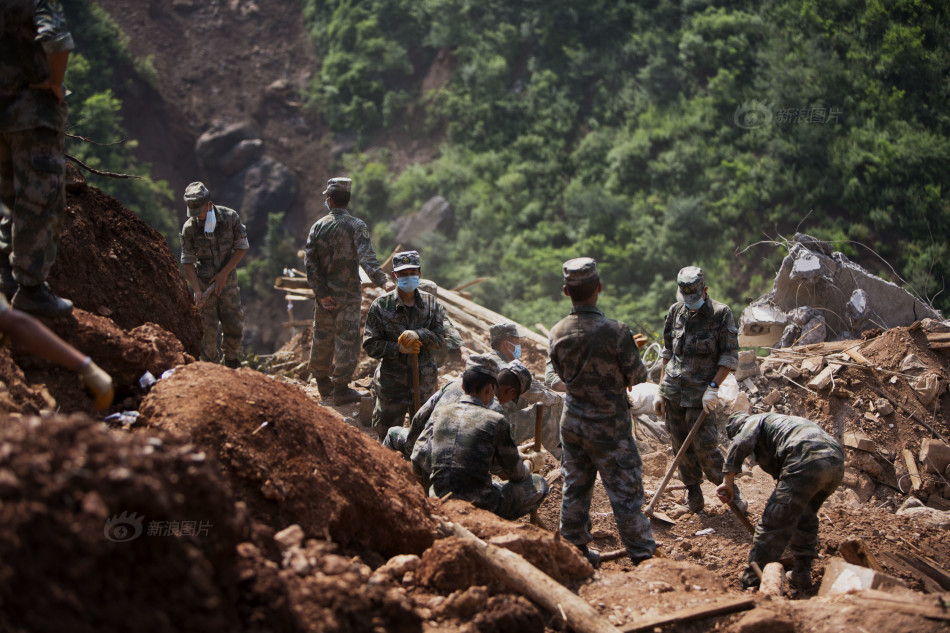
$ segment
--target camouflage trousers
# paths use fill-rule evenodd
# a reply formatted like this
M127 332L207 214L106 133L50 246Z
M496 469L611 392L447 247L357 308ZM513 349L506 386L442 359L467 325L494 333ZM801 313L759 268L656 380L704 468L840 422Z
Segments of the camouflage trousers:
M0 133L0 200L11 214L0 219L0 254L8 256L14 277L22 286L34 286L44 282L56 257L57 243L63 223L65 200L65 185L64 134L48 128L40 127L18 132Z
M316 302L314 307L313 334L309 366L311 374L318 380L329 376L335 386L344 387L348 385L357 366L361 348L360 331L360 303L343 304L335 311L327 311Z
M203 328L200 360L218 363L221 359L222 353L225 360L238 360L240 357L244 323L244 318L239 288L236 279L230 278L219 296L212 291L200 310ZM207 288L207 282L199 279L202 292Z
M545 479L539 475L533 474L523 480L514 482L510 481L503 483L493 482L493 490L487 495L487 499L472 503L477 507L490 511L504 519L513 521L538 509L550 490L549 486ZM429 490L429 496L437 496L433 486Z
M560 532L565 539L578 546L583 546L591 541L590 503L598 471L610 500L623 545L631 558L646 558L652 556L656 548L649 520L642 512L644 493L642 482L642 460L631 435L617 440L593 440L565 429L562 425L561 433L563 482Z
M385 399L377 394L372 417L372 428L383 443L391 427L403 427L407 415L411 413L413 408L412 402L401 402ZM419 403L425 403L434 391L427 392L422 391Z
M680 480L685 485L701 484L704 472L709 481L718 485L722 483L724 459L719 448L719 432L715 416L707 416L691 443L685 454L679 469ZM671 436L673 453L677 454L695 422L703 411L702 407L684 407L666 398L666 420L667 428Z
M766 564L780 560L787 544L793 556L804 558L818 558L819 507L837 488L843 477L843 460L838 458L823 458L784 470L766 506L761 519L756 527L753 546L749 555L749 563L756 562L762 569ZM750 567L745 570L741 579L743 587L757 586L760 582Z

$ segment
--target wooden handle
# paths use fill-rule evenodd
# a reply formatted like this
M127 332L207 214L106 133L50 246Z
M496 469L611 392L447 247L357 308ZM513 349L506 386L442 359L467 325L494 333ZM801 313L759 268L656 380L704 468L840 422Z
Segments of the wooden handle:
M740 511L733 501L728 504L730 508L735 515L739 520L746 528L753 537L755 533L755 529L748 517Z
M410 354L412 372L413 394L413 410L410 418L421 408L420 397L420 384L419 367L418 354Z
M652 516L654 509L673 474L676 469L682 461L691 443L705 419L708 412L704 410L699 417L691 429L684 441L673 462L666 473L656 493L648 506L644 512L647 516Z
M539 452L542 448L541 438L543 427L543 416L544 406L538 402L535 407L535 437L534 450Z

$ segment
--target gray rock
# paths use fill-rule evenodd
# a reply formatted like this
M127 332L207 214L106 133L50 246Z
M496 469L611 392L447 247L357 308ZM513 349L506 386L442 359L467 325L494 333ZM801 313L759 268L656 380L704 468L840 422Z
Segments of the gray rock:
M411 245L417 246L421 244L425 235L433 231L450 232L454 221L454 214L450 204L440 196L435 196L424 203L420 210L407 216L401 217L394 222L395 242L403 245L407 248Z
M260 137L256 127L251 121L228 124L216 120L196 141L195 152L199 164L207 168L217 168L220 164L221 159L241 141Z
M219 170L227 176L231 176L239 172L252 162L258 160L263 155L264 149L264 142L260 139L246 139L241 141L222 156L218 162Z

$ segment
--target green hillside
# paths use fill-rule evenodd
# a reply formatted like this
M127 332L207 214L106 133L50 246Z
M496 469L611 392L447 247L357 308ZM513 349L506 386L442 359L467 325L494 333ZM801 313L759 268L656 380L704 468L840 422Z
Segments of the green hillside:
M899 282L879 258L888 260L916 292L948 311L950 294L942 291L950 273L946 237L950 235L948 115L950 4L934 1L777 0L757 2L505 0L304 0L305 14L323 65L310 89L309 103L338 132L355 132L365 148L394 133L409 130L441 142L438 159L395 173L383 151L347 156L341 164L359 181L358 212L375 224L379 251L394 245L384 220L412 211L434 194L448 198L456 213L455 229L424 249L424 273L448 285L486 274L494 279L474 288L478 300L525 323L552 323L566 311L560 295L559 264L568 257L588 254L599 260L606 289L602 300L612 317L657 325L673 299L675 271L687 263L704 266L713 293L738 308L769 286L782 250L762 245L736 255L754 242L790 237L798 229L829 240L859 263ZM439 51L448 52L455 68L448 86L422 94L422 79Z

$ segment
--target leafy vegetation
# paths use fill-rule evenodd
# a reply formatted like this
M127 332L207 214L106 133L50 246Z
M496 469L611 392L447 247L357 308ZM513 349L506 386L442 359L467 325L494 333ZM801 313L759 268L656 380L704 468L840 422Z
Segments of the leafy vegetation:
M769 287L780 252L761 247L736 256L749 244L802 230L825 239L878 274L891 275L869 248L892 263L914 290L950 310L946 237L950 233L948 116L944 107L950 90L950 5L932 0L767 0L763 1L655 0L528 1L480 0L302 0L322 65L310 91L310 103L338 131L356 131L366 148L386 133L407 127L443 141L437 160L395 172L385 152L366 152L343 160L351 175L368 186L357 206L369 210L380 252L394 245L384 219L413 211L434 194L450 200L456 214L455 229L423 252L425 273L449 285L490 273L494 281L473 288L478 300L525 323L552 323L566 311L560 292L559 264L569 256L588 255L598 259L605 284L604 306L612 316L657 326L674 296L674 273L685 264L703 265L713 294L737 308ZM438 52L448 52L454 70L449 85L422 94L423 80Z

